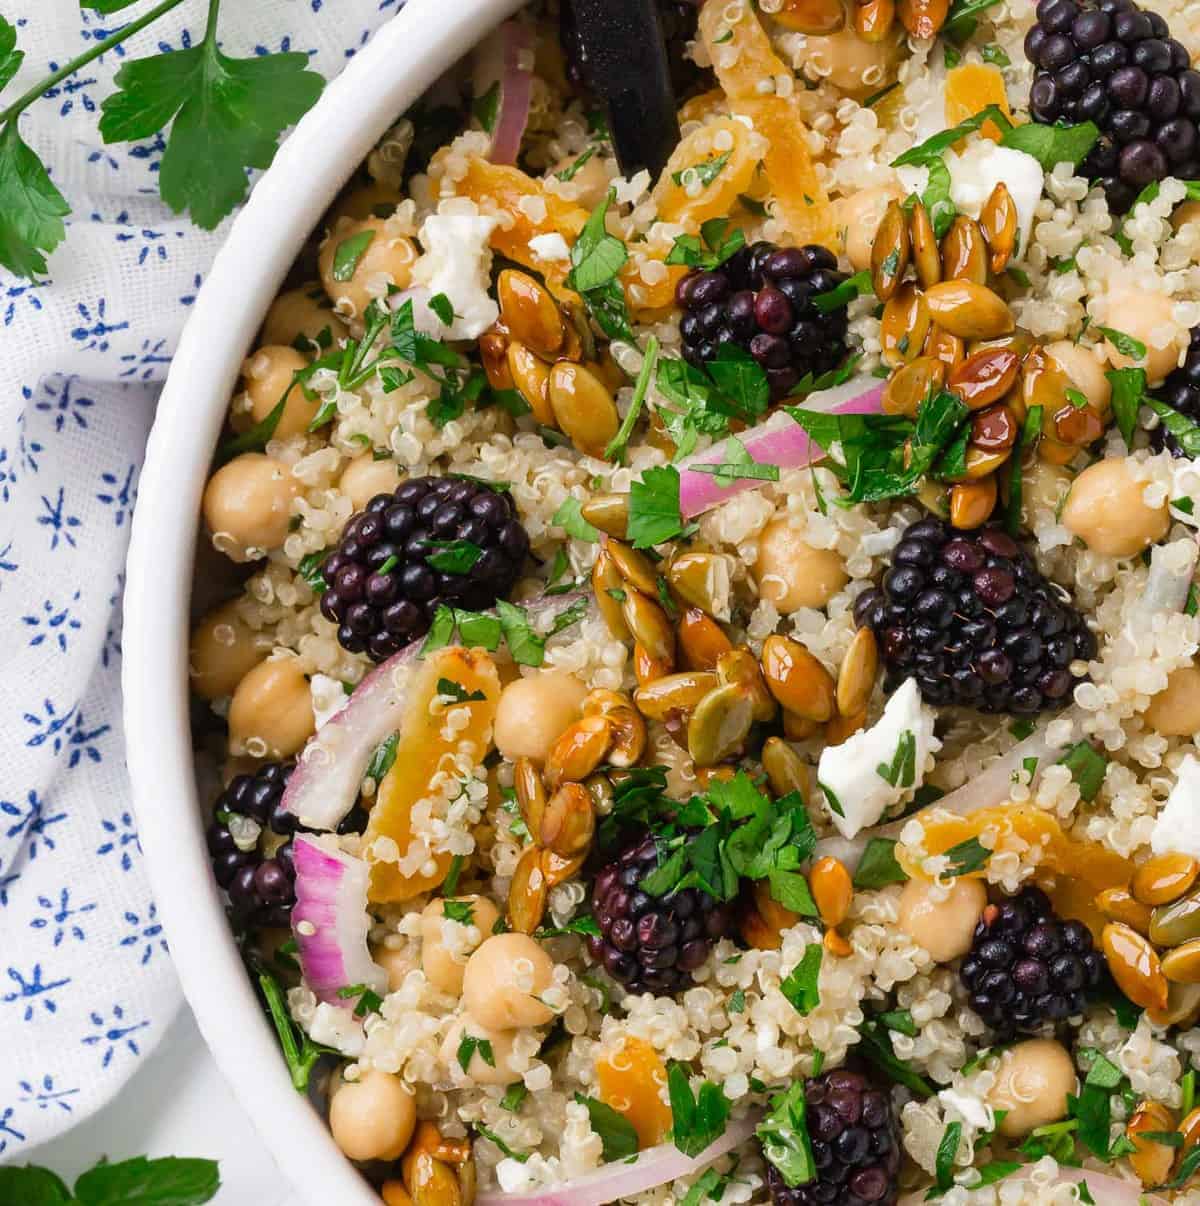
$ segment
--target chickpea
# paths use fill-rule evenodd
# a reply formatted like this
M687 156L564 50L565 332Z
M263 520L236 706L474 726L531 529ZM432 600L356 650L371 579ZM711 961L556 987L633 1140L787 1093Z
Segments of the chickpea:
M281 293L269 307L260 338L263 345L276 345L291 346L301 337L315 344L327 329L334 347L347 335L345 324L331 309L320 282L310 282L302 286Z
M1111 385L1105 375L1105 365L1092 352L1069 340L1060 340L1047 345L1045 350L1057 364L1074 388L1085 395L1092 409L1104 418L1109 412L1111 396Z
M933 884L917 879L909 879L900 896L899 911L899 927L907 933L939 963L946 963L963 955L970 949L974 930L987 901L986 891L981 880L958 876L949 886L944 898L940 898L940 890Z
M373 454L368 453L351 461L342 472L339 482L339 488L348 498L355 511L360 510L375 496L381 494L391 494L401 481L399 466L391 458L375 460Z
M1031 528L1035 510L1048 510L1055 513L1070 489L1072 477L1068 470L1063 467L1038 458L1022 474L1022 523Z
M206 486L202 503L203 516L212 534L214 546L232 560L242 562L260 559L271 549L280 546L287 536L292 503L301 489L288 466L261 453L243 453L216 471Z
M841 557L835 550L815 549L805 541L803 532L782 517L769 522L759 536L757 561L753 569L761 596L773 603L781 613L788 614L804 607L823 607L849 580Z
M1051 1124L1065 1117L1067 1112L1067 1095L1076 1091L1076 1072L1070 1055L1060 1043L1049 1039L1031 1039L1016 1044L1001 1055L994 1084L988 1094L988 1103L994 1108L1008 1111L998 1127L999 1133L1008 1138L1021 1138L1039 1126Z
M845 252L855 270L869 269L872 243L889 202L903 198L903 191L896 183L865 188L850 196L842 198L837 202L837 227L844 231Z
M1144 714L1144 719L1148 725L1164 736L1191 736L1200 731L1200 667L1194 662L1170 672L1165 689L1153 697Z
M309 360L293 348L284 346L267 346L259 349L244 362L242 370L243 386L250 404L249 417L255 424L266 419L286 394L286 402L273 436L281 439L304 433L320 408L317 399L309 400L299 384L294 384L295 373L307 367Z
M1171 298L1164 294L1119 285L1109 292L1106 325L1122 332L1143 343L1146 348L1145 362L1138 366L1145 368L1149 384L1157 384L1177 365L1182 339L1186 339L1187 331L1180 331L1164 348L1151 343L1151 335L1158 327L1176 327ZM1104 346L1112 367L1122 368L1134 365L1134 359L1119 353L1107 339Z
M189 651L189 674L193 690L203 698L212 700L231 695L241 678L265 658L269 650L258 643L257 634L241 617L235 600L206 613L193 630Z
M445 902L442 898L434 898L423 911L421 927L422 945L421 955L422 967L427 979L440 991L455 996L461 995L468 955L486 938L491 935L499 914L494 904L488 899L479 896L451 897L454 902L470 905L472 918L467 925L458 925L459 951L448 949L446 942L446 926L456 926L446 917Z
M375 962L384 969L388 978L388 992L398 991L403 985L406 976L418 966L414 958L408 951L381 946L372 949L372 956Z
M807 37L807 61L818 75L828 80L835 87L849 93L870 93L884 87L894 74L893 69L898 58L901 42L898 31L878 42L868 42L859 37L851 25L829 36Z
M1134 476L1129 458L1115 457L1095 462L1080 473L1071 486L1061 516L1061 523L1095 552L1118 557L1131 557L1165 537L1170 524L1167 499L1155 508L1147 504L1143 495L1149 483Z
M413 265L417 257L416 248L410 239L392 233L387 221L372 217L359 222L344 219L337 223L321 245L318 260L321 280L338 313L345 317L361 317L371 300L385 297L388 284L404 290L410 284ZM334 275L334 265L338 250L348 239L373 231L370 243L360 253L349 279L338 281Z
M490 936L468 959L463 986L463 1001L472 1018L489 1029L504 1030L545 1024L555 1015L539 998L553 982L553 963L549 955L529 935L513 932Z
M465 1070L467 1075L480 1084L507 1085L521 1078L529 1065L529 1058L514 1051L514 1046L520 1032L516 1030L496 1031L481 1025L468 1015L460 1019L452 1026L443 1043L441 1050L441 1059L446 1066L452 1069L461 1067L458 1055L464 1036L486 1041L491 1047L492 1064L487 1062L476 1046Z
M358 1161L398 1159L410 1142L416 1125L415 1097L404 1085L399 1077L374 1068L362 1069L356 1081L341 1080L330 1099L329 1124L335 1143L349 1159Z
M1200 220L1200 201L1192 201L1188 200L1176 207L1170 218L1171 224L1177 234L1184 225Z
M230 750L235 753L247 752L257 757L284 758L298 752L316 729L309 684L296 658L288 656L265 661L249 672L239 683L233 695L228 714Z
M499 752L510 762L523 755L541 762L545 760L554 741L580 714L583 701L587 694L587 687L568 672L544 670L513 682L502 691L497 708L494 739Z

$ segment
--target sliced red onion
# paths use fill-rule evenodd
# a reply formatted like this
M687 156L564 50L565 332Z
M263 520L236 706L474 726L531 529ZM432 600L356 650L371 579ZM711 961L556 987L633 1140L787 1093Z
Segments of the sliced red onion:
M662 1144L641 1152L634 1161L613 1161L592 1172L559 1185L522 1193L488 1192L476 1196L476 1206L605 1206L696 1173L749 1138L754 1132L758 1116L753 1115L728 1124L723 1135L695 1158L685 1156L672 1144Z
M790 415L780 409L756 427L737 435L754 462L778 466L782 470L801 468L822 458L825 453ZM718 442L714 447L684 460L680 465L680 504L683 518L692 518L747 490L758 488L763 484L758 479L739 479L726 486L719 484L715 475L691 469L698 464L722 464L725 458L723 442ZM840 386L813 394L804 400L802 409L839 414L875 414L881 411L882 383L871 377L859 377Z
M1167 1199L1155 1194L1148 1193L1137 1180L1127 1180L1087 1169L1063 1167L1059 1169L1055 1184L1077 1184L1085 1180L1092 1199L1099 1206L1165 1206ZM899 1202L899 1206L918 1206L926 1200L926 1190L920 1190L905 1195ZM1026 1173L1016 1172L996 1184L996 1188L1027 1179Z
M347 1006L347 1000L338 996L339 990L360 984L380 994L387 992L388 974L370 956L367 943L370 921L367 909L368 868L366 863L337 849L334 838L312 836L301 833L293 841L296 899L291 922L305 983L321 1001Z
M401 727L407 705L405 669L418 658L424 637L411 643L368 674L354 690L347 705L328 721L309 741L301 753L282 798L283 805L303 826L315 830L334 830L355 804L373 750ZM548 613L556 615L584 595L581 591L554 597L540 596L525 608L531 623L535 625Z
M477 54L473 78L476 97L484 96L498 83L499 89L488 160L498 164L514 164L517 159L531 109L534 53L533 30L526 24L514 20L503 23L482 46Z
M1184 609L1200 552L1195 539L1156 546L1152 551L1150 565L1145 586L1140 601L1140 610L1145 613L1166 612L1176 613ZM1186 544L1186 550L1178 549L1180 544Z

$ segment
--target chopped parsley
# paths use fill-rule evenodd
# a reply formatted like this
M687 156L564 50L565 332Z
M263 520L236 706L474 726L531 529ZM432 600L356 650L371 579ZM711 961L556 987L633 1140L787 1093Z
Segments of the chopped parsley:
M982 845L977 837L972 837L949 848L945 853L949 861L946 870L947 874L954 876L966 875L983 868L991 857L992 851Z
M447 574L460 575L468 574L483 555L483 549L478 545L463 538L453 540L426 540L423 547L436 550L426 555L426 562L431 568Z
M823 954L823 948L818 942L807 946L801 960L791 972L781 981L780 990L796 1011L802 1015L808 1015L820 1002L818 983Z
M1107 770L1107 759L1086 741L1081 741L1074 746L1059 760L1059 764L1067 766L1075 783L1079 786L1081 798L1086 802L1090 803L1096 798L1103 783Z
M336 282L343 283L352 279L361 259L375 238L376 233L375 229L367 229L348 237L340 242L335 249L332 267L332 277Z
M593 145L586 149L566 168L555 173L556 178L561 182L571 182L581 169L596 153L597 147Z
M635 549L649 548L679 536L684 528L680 507L680 474L675 466L660 466L646 469L640 478L631 482L627 536Z
M615 436L605 449L605 457L617 464L623 463L625 448L632 433L641 410L652 379L658 359L659 347L657 338L653 335L648 338L641 368L638 375L628 410Z
M1144 343L1125 333L1109 327L1100 326L1096 328L1109 341L1118 353L1136 360L1141 360L1145 358L1147 349Z
M731 155L730 150L721 154L676 172L672 173L671 179L677 186L686 187L685 180L697 180L702 188L706 188L712 184L720 174L728 163Z
M512 1112L518 1111L528 1095L528 1090L522 1081L517 1081L508 1086L505 1093L500 1102L501 1107Z
M473 904L469 901L443 900L443 915L445 919L464 925L470 925L474 924Z
M745 1009L745 993L743 989L737 988L729 999L728 1008L730 1013L739 1014L743 1013Z
M721 1086L704 1080L696 1094L692 1093L689 1074L685 1065L672 1061L668 1071L668 1091L673 1118L672 1139L677 1149L690 1158L698 1156L724 1133L731 1106Z
M387 775L395 761L399 737L399 733L393 733L377 746L371 756L363 776L379 785Z
M364 984L357 984L340 988L337 992L338 999L349 1000L357 999L353 1012L356 1018L363 1018L369 1012L379 1012L383 1004L383 998Z
M1009 495L1006 511L1006 528L1010 534L1015 535L1020 526L1023 495L1023 462L1025 453L1035 445L1041 434L1043 423L1043 407L1038 405L1029 407L1023 424L1018 446L1011 457L1011 466L1009 472Z
M668 265L685 265L689 267L710 270L717 268L745 245L745 235L739 227L729 231L729 218L715 218L705 221L701 226L700 235L684 234L676 237L673 245L665 260Z
M931 1085L905 1061L895 1055L888 1032L876 1019L867 1019L860 1027L860 1042L856 1050L868 1061L880 1069L889 1079L906 1087L917 1096L923 1099L932 1096L934 1091Z
M904 730L900 736L894 756L890 765L881 763L876 768L876 774L892 787L910 788L915 780L915 765L916 743L915 734L910 730Z
M534 936L539 939L571 935L599 936L601 932L599 925L595 918L590 914L586 914L568 921L563 927L546 927L536 930Z
M486 132L490 134L494 131L499 106L501 85L499 80L495 80L485 92L473 99L471 107L472 114Z
M908 877L895 858L895 841L884 838L874 837L869 839L853 876L853 886L862 889L877 889L889 884L907 881Z
M1184 415L1159 400L1149 396L1145 396L1140 400L1158 416L1163 427L1177 442L1186 456L1194 458L1200 455L1200 426Z
M439 319L444 325L449 326L453 323L455 316L453 305L449 297L442 292L431 297L427 303L428 307Z
M493 1068L496 1066L493 1049L489 1040L479 1038L468 1034L464 1034L459 1044L456 1055L457 1061L464 1072L467 1072L472 1058L477 1052L484 1063Z
M494 1144L506 1158L516 1159L520 1164L527 1162L529 1158L529 1153L515 1151L494 1131L480 1123L474 1123L475 1130L482 1136Z
M637 1154L638 1148L637 1133L631 1122L609 1105L592 1097L575 1092L574 1102L587 1106L591 1128L601 1138L603 1159L607 1162L623 1159Z
M816 1168L806 1118L806 1102L804 1080L797 1080L790 1088L770 1099L770 1109L756 1129L756 1134L760 1141L765 1159L774 1166L789 1188L812 1182L816 1175Z
M692 463L690 471L711 474L722 488L732 486L736 481L746 479L775 482L779 480L780 472L778 465L762 464L755 461L742 441L735 436L729 436L724 445L724 460L718 463Z
M815 308L822 313L827 313L843 307L856 298L873 292L871 272L866 268L848 278L831 290L816 295L811 299Z
M625 295L617 276L628 259L628 252L621 240L608 233L605 224L608 211L616 198L616 189L610 189L605 199L589 217L570 251L571 269L567 278L568 286L580 293L592 317L609 338L633 342L633 334L629 319Z
M324 561L328 555L328 550L321 550L304 556L299 563L297 571L301 577L316 594L321 595L328 589L328 584L323 576L322 567Z
M1105 375L1111 386L1111 403L1118 427L1128 449L1132 449L1134 433L1137 425L1138 412L1144 398L1146 385L1146 370L1136 368L1110 369Z
M952 1187L954 1164L962 1134L962 1122L955 1121L947 1124L937 1150L935 1160L935 1177L937 1191L944 1193ZM927 1193L927 1200L935 1195Z

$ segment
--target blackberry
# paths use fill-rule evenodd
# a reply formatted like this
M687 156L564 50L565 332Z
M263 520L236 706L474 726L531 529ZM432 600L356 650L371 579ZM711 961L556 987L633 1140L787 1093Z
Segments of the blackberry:
M1130 0L1040 0L1036 23L1025 37L1025 54L1036 69L1028 103L1034 120L1046 124L1096 122L1102 134L1081 165L1080 172L1103 186L1112 212L1125 213L1145 186L1168 176L1189 179L1200 173L1200 73L1192 69L1187 49L1171 36L1167 23L1159 14L1141 9Z
M772 401L779 401L807 372L816 377L837 367L846 356L847 312L845 304L822 314L811 299L836 287L845 279L833 254L820 245L781 248L764 241L740 250L714 270L695 270L680 280L675 297L684 312L679 324L684 358L696 367L715 358L722 344L733 343L747 350L767 372Z
M646 836L631 844L613 861L599 870L592 887L592 908L602 934L587 939L591 956L632 992L668 995L681 990L692 981L691 973L703 964L714 941L733 932L733 911L702 890L689 888L657 898L640 889L641 882L658 866L658 851L654 836Z
M1200 423L1200 325L1191 330L1190 344L1183 364L1172 370L1160 387L1153 391L1153 396L1189 419ZM1176 458L1186 455L1176 439L1168 433L1160 422L1150 433L1151 446L1160 453L1165 446Z
M1030 714L1065 707L1077 680L1070 668L1073 661L1094 657L1097 644L1066 592L1041 576L1029 554L1001 528L991 525L968 531L955 530L939 519L927 518L907 526L880 585L860 594L853 609L857 624L874 630L885 666L885 690L892 691L910 676L915 677L924 700L935 705L958 704L985 712Z
M890 1099L886 1091L872 1085L865 1075L841 1067L809 1080L806 1085L807 1123L817 1175L812 1181L790 1188L772 1163L767 1165L767 1183L772 1203L778 1206L820 1206L832 1202L840 1206L892 1206L897 1200L901 1144Z
M1026 887L1016 896L986 908L975 930L972 946L961 965L960 976L968 992L971 1006L998 1036L1010 1037L1017 1032L1030 1034L1044 1030L1048 1024L1060 1024L1084 1011L1090 991L1099 987L1105 975L1105 962L1084 923L1059 919L1045 893L1036 887Z
M321 572L327 587L319 603L323 616L338 625L337 641L351 653L365 652L378 663L425 634L440 603L468 610L483 610L510 593L529 551L529 537L519 521L511 497L484 482L455 477L423 477L406 480L391 494L379 494L348 521L336 549L322 563Z

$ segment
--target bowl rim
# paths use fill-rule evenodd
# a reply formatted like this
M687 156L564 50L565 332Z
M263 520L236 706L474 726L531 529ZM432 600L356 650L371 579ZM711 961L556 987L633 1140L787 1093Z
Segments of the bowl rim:
M127 761L147 871L181 985L217 1065L285 1176L311 1206L378 1206L379 1200L332 1141L326 1126L303 1094L297 1094L232 938L204 846L202 814L195 779L187 678L189 613L201 496L239 366L298 250L342 186L393 122L490 29L521 6L522 0L411 0L357 52L287 139L234 222L205 279L178 345L149 436L132 528L124 598L123 687Z

